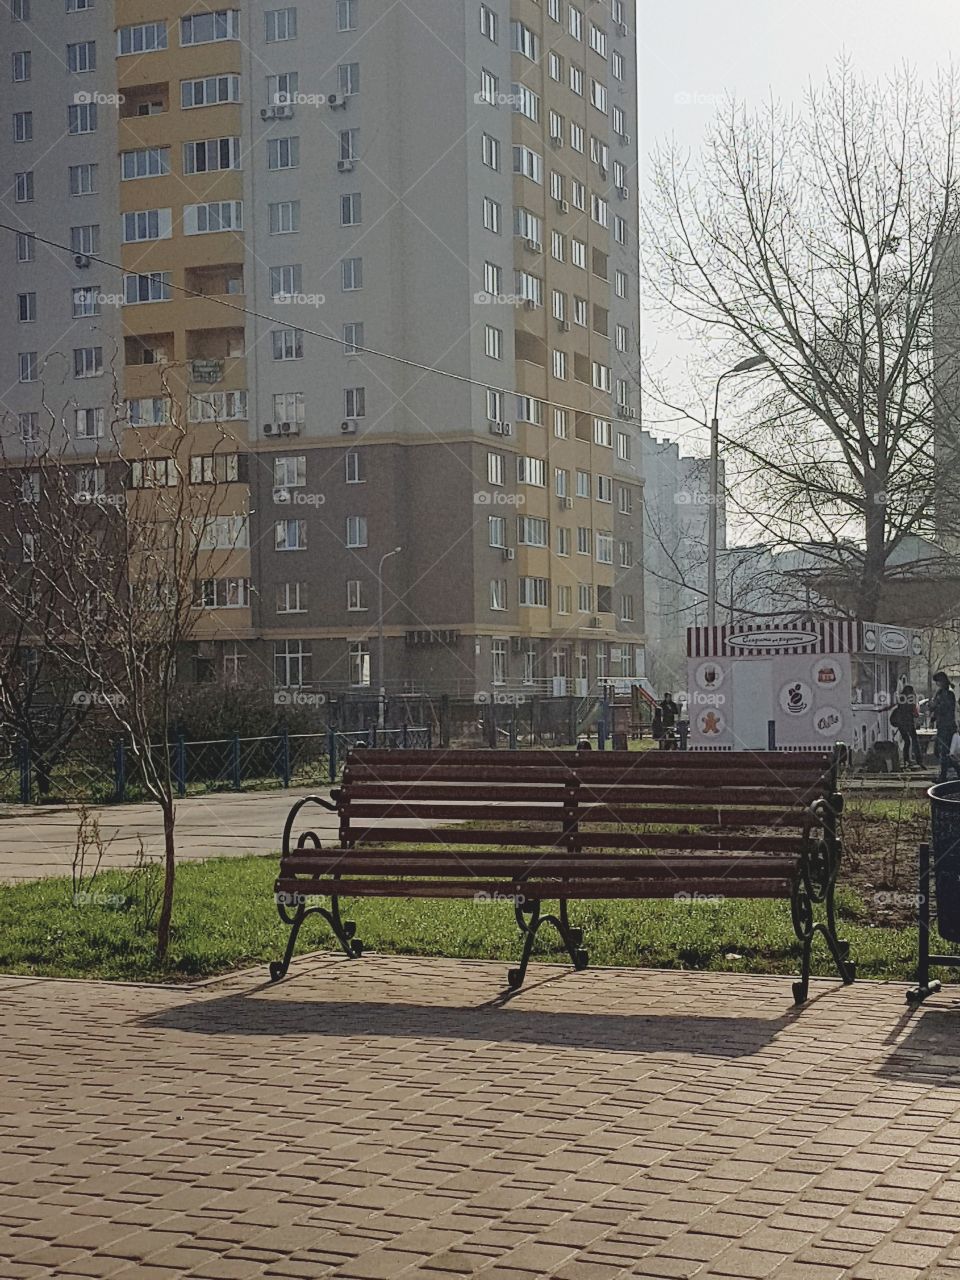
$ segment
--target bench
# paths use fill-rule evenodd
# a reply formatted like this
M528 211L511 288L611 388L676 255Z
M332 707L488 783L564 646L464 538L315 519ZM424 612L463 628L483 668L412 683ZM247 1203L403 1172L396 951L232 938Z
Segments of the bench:
M539 928L547 924L556 929L576 970L588 966L582 931L570 922L568 904L574 900L609 899L783 898L790 901L794 927L801 946L801 976L792 989L798 1005L807 1000L813 939L824 938L844 984L855 980L847 944L837 937L834 894L841 853L837 777L843 749L832 752L591 752L467 750L391 751L356 749L350 753L341 784L331 797L308 796L295 803L287 819L275 895L281 919L291 927L284 959L269 966L273 981L286 975L301 924L310 913L324 917L348 957L363 953L353 922L342 919L339 899L354 897L470 898L511 902L523 941L519 963L507 973L511 990L521 987ZM327 849L310 827L294 832L314 804L339 814L338 841ZM329 899L329 908L309 901L319 895ZM817 904L823 905L823 920L814 919Z

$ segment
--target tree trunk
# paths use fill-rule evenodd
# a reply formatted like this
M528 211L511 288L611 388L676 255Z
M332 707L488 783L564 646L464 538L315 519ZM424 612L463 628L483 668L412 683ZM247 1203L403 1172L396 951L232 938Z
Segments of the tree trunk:
M175 873L175 841L174 837L175 809L172 800L162 806L164 837L164 879L162 903L158 922L156 955L158 963L163 963L168 950L174 897Z

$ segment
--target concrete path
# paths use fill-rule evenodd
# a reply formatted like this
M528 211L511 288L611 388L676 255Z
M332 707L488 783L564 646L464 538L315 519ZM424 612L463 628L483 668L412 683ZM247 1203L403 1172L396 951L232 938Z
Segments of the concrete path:
M496 1280L725 1277L731 1280L944 1280L960 1278L960 1008L951 992L909 1015L901 987L861 983L847 990L816 982L816 999L799 1016L791 1009L789 979L619 970L571 972L534 966L529 987L505 1004L493 1000L505 977L502 964L371 956L356 962L328 955L297 960L286 983L270 988L250 974L195 991L0 978L0 1277L129 1280L286 1280L450 1280L461 1275Z
M177 805L177 844L181 861L194 861L212 857L275 853L279 849L285 817L294 801L308 791L300 790L212 795L182 799ZM11 807L0 821L0 881L19 881L53 875L69 875L77 841L78 816L69 806ZM90 811L98 821L105 849L102 868L135 866L141 839L147 856L160 857L163 852L162 824L159 809L152 804L106 805ZM337 817L314 805L312 819L318 831L337 832ZM330 795L327 787L313 788L315 794Z

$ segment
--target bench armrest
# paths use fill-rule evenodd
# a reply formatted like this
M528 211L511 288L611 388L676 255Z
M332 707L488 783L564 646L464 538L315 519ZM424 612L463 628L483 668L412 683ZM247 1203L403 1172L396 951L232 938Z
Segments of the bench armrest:
M282 853L286 857L290 851L290 838L295 820L301 809L310 804L316 804L332 812L338 812L338 805L322 796L310 795L299 800L291 809L287 817L283 831Z

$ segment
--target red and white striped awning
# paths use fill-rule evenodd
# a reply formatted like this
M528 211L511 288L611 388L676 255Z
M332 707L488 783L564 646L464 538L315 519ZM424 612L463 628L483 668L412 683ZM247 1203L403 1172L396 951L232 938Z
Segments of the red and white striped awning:
M863 624L852 620L838 619L809 623L773 619L766 621L710 627L690 627L687 632L688 657L746 656L750 657L857 652L863 649Z

